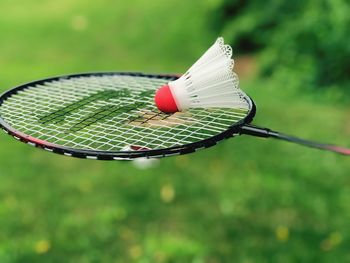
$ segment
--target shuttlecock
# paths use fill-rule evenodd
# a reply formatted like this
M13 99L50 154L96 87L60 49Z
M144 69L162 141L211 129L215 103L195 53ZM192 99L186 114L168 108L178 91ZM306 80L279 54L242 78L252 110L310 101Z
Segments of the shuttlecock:
M237 108L247 108L247 102L244 98L245 96L238 86L239 82L237 74L233 72L234 62L232 58L232 48L228 45L224 44L224 40L221 36L195 63L187 72L178 79L170 82L166 85L162 86L156 93L155 98L155 102L159 110L168 113L186 110L190 108L210 108L214 107Z

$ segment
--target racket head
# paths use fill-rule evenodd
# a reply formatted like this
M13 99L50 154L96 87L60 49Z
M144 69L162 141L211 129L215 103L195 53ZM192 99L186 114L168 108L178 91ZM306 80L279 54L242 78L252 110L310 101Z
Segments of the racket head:
M244 98L247 103L247 109L191 109L185 113L166 114L159 111L154 104L153 98L156 90L161 86L179 77L175 75L134 73L124 72L99 72L93 73L74 74L50 78L32 82L18 86L6 92L0 96L0 127L7 133L22 142L48 151L73 157L104 160L128 160L138 158L157 158L174 155L191 153L197 150L210 147L222 140L239 134L241 126L251 122L255 116L256 108L252 99L248 95Z

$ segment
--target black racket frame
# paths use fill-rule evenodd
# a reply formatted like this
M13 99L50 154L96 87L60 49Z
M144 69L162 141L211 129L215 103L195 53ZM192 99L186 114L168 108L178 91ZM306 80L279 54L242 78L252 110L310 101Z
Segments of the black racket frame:
M256 113L256 106L253 100L248 96L245 98L251 107L246 117L236 123L233 124L225 131L207 139L183 145L160 149L125 151L97 151L82 149L75 149L39 140L21 132L15 129L5 122L5 121L0 115L0 127L8 134L20 141L39 148L62 155L70 156L79 158L105 160L123 160L139 158L159 158L174 155L180 155L194 152L200 149L207 148L215 145L220 141L238 135L242 134L242 127L247 124L251 123ZM149 74L130 72L97 72L95 73L83 73L66 75L39 80L20 85L7 91L0 96L0 106L8 98L25 89L48 82L65 79L94 76L108 76L116 75L166 79L164 80L171 81L176 79L180 76L172 74Z

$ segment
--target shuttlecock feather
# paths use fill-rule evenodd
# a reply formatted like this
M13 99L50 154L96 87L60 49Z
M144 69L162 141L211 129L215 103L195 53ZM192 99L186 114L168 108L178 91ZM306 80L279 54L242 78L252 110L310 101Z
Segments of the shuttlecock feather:
M190 108L210 108L214 107L237 108L247 108L247 102L244 98L246 95L239 88L239 82L237 74L233 72L234 62L232 58L232 48L228 45L224 45L224 39L220 37L216 41L191 67L187 72L178 79L163 86L157 91L155 98L156 105L161 111L168 112L184 111Z

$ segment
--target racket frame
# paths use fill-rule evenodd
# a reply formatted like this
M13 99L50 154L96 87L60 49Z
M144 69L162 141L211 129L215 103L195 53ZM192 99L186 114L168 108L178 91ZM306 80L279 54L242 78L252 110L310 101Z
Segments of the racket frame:
M240 135L242 126L251 123L256 113L256 107L254 101L248 96L244 99L246 99L250 106L250 109L245 117L239 121L233 124L225 131L209 138L188 144L166 148L145 150L144 149L135 151L100 151L81 149L75 149L44 141L33 137L17 130L12 127L0 116L0 128L17 140L47 151L63 155L87 159L110 160L131 160L137 158L159 158L174 155L180 155L194 152L200 149L207 148L215 145L221 140L235 136ZM23 90L46 82L50 82L64 79L68 79L80 77L118 75L125 76L129 76L153 78L162 78L171 81L176 79L180 76L172 74L149 74L130 72L91 72L87 73L83 73L66 75L38 80L20 85L7 91L0 96L0 106L8 98Z

